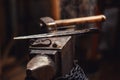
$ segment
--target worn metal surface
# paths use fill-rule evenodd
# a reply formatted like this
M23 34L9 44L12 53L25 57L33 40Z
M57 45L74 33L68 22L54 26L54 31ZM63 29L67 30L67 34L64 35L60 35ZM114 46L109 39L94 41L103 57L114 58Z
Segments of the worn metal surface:
M32 80L36 79L34 80L52 80L56 73L56 70L55 65L52 59L46 55L38 55L34 57L28 62L27 67L27 78L31 78L30 80ZM33 79L32 78L33 78L35 78Z
M47 34L40 34L27 36L15 37L13 38L16 39L24 39L39 38L54 37L63 36L73 35L80 34L78 35L89 32L92 30L97 30L95 29L90 29L80 30L76 30L72 32L68 31L57 31L57 26L63 26L76 25L84 23L88 23L99 22L103 21L107 18L103 15L97 15L99 16L94 16L79 18L70 19L62 20L58 20L54 21L53 19L49 18L50 17L41 18L41 22L40 23L41 29L43 29L44 33L45 33ZM51 33L47 33L45 32L49 32L50 31L55 31Z
M44 55L42 56L47 55L50 59L51 57L51 59L54 63L55 64L56 76L63 75L69 72L71 69L73 65L74 54L73 45L72 41L71 36L65 36L65 37L49 38L46 39L50 39L52 42L50 46L45 47L44 45L44 47L37 45L39 46L32 46L32 43L30 47L29 46L30 52L31 57L32 55L35 57L32 57L32 58L29 63L28 62L29 67L33 68L35 66L40 66L35 68L37 69L35 70L34 68L35 73L36 71L37 70L39 69L37 68L42 67L39 62L41 61L34 58L36 58L34 55L40 55L40 56ZM33 45L35 41L39 40L41 39L36 39L33 43ZM58 46L52 46L56 44ZM38 63L40 64L35 64ZM39 41L38 42L39 44ZM31 64L32 63L34 64ZM29 74L28 75L29 77Z
M16 37L13 38L15 39L27 39L40 38L45 38L56 37L65 36L76 35L89 34L87 33L97 32L99 30L96 28L91 28L87 29L79 30L69 31L65 30L67 31L59 31L51 33L39 34L26 36Z
M61 74L61 75L65 75L65 74L69 73L69 71L73 68L74 54L75 56L74 49L75 48L73 42L73 38L70 38L66 43L64 46L59 52L61 59L60 57L61 61L61 72L60 70Z
M38 38L31 44L29 48L30 48L30 55L38 55L33 57L32 58L28 63L27 66L27 74L28 78L31 77L32 77L38 80L50 80L56 75L63 75L67 74L71 70L73 66L74 54L73 42L70 35L80 35L87 34L91 33L98 32L98 29L96 28L89 28L85 29L79 30L68 31L70 30L60 31L56 31L51 33L47 33L35 35L28 36L16 37L13 39L29 39ZM65 20L59 20L55 21L51 19L45 18L41 18L41 22L40 24L41 28L42 28L47 31L52 30L52 26L53 28L53 30L58 30L56 29L57 27L55 26L63 26L79 24L89 22L99 22L106 19L105 18L103 15L99 15L101 16L94 16L90 17L80 18ZM62 37L65 36L67 37ZM53 38L54 37L56 38Z
M64 46L66 45L66 43L71 39L71 36L65 36L65 37L45 38L45 39L48 39L51 40L51 45L48 46L39 46L39 44L41 44L41 42L39 42L40 40L42 40L42 39L38 39L33 44L30 45L30 47L29 47L30 49L36 49L36 50L60 50L63 49ZM35 43L37 43L38 45L37 46L34 46ZM38 40L39 40L39 41ZM55 46L56 45L56 46Z

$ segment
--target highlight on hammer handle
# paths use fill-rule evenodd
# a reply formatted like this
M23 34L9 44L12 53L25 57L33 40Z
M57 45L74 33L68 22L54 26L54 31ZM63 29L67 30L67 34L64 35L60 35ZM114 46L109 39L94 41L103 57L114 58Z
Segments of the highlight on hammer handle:
M57 25L55 26L65 26L74 25L78 25L84 23L88 23L101 22L106 20L106 17L103 15L97 15L95 16L84 17L78 18L69 19L59 20L55 20L55 22L53 22ZM48 26L52 26L51 22L50 25L48 22Z

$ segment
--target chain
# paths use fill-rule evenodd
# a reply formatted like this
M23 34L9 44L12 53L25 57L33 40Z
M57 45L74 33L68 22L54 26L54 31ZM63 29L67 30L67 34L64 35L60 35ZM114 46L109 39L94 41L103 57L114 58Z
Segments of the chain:
M72 69L69 74L67 74L64 76L58 78L55 80L88 80L88 79L85 74L82 68L77 64L75 64L75 65Z

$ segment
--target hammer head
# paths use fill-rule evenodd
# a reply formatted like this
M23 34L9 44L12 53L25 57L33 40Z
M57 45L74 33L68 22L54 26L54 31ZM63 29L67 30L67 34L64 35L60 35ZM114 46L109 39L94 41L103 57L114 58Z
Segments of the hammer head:
M44 17L40 18L40 27L43 31L48 32L56 30L56 24L54 20L52 18L48 17Z

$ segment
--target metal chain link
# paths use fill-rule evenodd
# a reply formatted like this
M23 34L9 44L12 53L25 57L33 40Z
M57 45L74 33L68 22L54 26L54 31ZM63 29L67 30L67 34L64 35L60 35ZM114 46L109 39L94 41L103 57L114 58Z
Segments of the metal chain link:
M75 64L75 67L73 67L69 74L67 74L64 76L58 78L55 80L88 80L88 79L85 74L82 68L77 64Z

